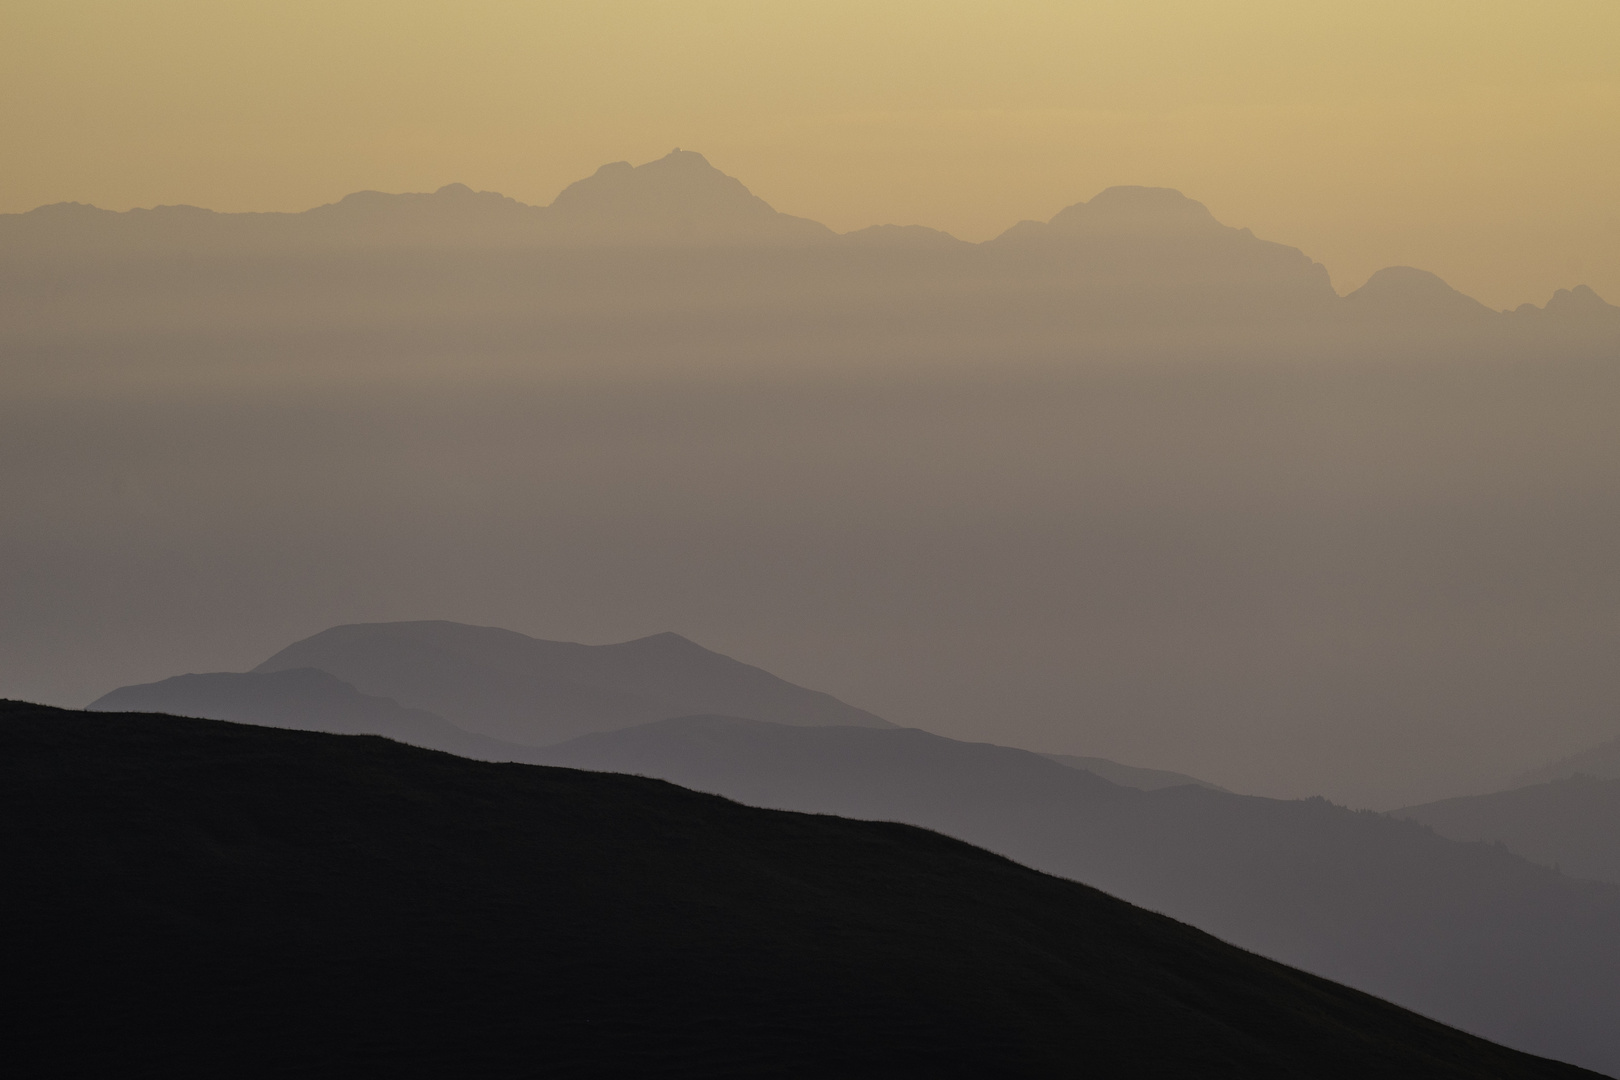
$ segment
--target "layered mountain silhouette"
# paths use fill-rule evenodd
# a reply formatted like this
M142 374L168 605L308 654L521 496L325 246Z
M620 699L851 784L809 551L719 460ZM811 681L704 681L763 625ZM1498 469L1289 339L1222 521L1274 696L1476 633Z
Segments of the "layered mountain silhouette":
M369 275L398 276L401 253L417 250L426 281L412 283L440 300L476 281L480 297L460 297L454 307L487 306L491 296L524 284L497 306L512 313L550 292L572 298L563 310L578 311L581 292L629 317L654 293L672 289L700 308L764 294L820 313L820 328L870 334L862 308L877 296L887 301L889 325L946 326L958 334L1075 336L1123 325L1169 332L1195 325L1321 324L1319 347L1330 347L1353 325L1385 336L1404 332L1508 335L1508 344L1608 341L1620 333L1620 312L1585 286L1559 291L1547 305L1498 314L1457 292L1432 274L1406 267L1387 267L1343 300L1334 292L1325 269L1300 251L1218 222L1205 206L1171 189L1121 186L1063 209L1047 222L1025 221L977 246L921 226L877 226L841 236L817 222L781 213L695 152L678 150L640 166L618 161L567 187L546 207L528 206L499 194L452 183L428 195L360 192L302 213L224 214L182 205L116 213L78 204L60 204L0 217L0 253L32 262L162 260L181 255L251 262L249 293L289 287L258 264L267 257L317 260L319 279L339 252L388 251L388 260L358 276L347 266L342 288L353 292ZM191 289L167 264L157 278L146 272L147 312L178 300L164 291ZM446 251L489 252L493 263L447 267L440 257ZM544 266L514 266L495 255L517 251L546 254ZM804 317L777 313L783 332L802 332ZM1296 329L1282 338L1292 350L1303 346ZM621 265L607 253L639 251ZM217 308L221 278L209 279Z
M335 627L288 646L253 670L259 674L308 667L328 673L359 691L442 716L466 731L507 742L543 745L581 734L696 713L722 713L786 724L890 726L877 716L709 650L671 632L603 647L541 640L506 630L438 621L362 624Z
M34 1061L33 1075L436 1076L454 1075L951 1076L1447 1077L1576 1077L1580 1070L1494 1046L1373 998L1238 950L1184 925L919 828L753 809L651 780L470 761L375 740L142 715L75 713L8 702L0 706L0 852L12 876L1 903L11 928L4 969L11 1061Z
M1609 1020L1620 997L1620 888L1577 882L1496 846L1442 838L1417 823L1343 809L1320 800L1288 801L1236 796L1181 774L953 740L893 725L667 634L608 647L546 642L491 628L429 622L340 626L290 646L253 672L184 676L115 691L95 703L94 710L162 712L305 730L374 734L482 760L545 764L654 777L758 806L921 825L1170 915L1269 957L1357 987L1505 1044L1610 1071L1620 1071L1620 1043ZM701 700L729 702L733 715L681 716L609 729L617 720ZM549 747L534 740L589 723L597 729ZM749 710L793 716L791 724L744 718Z
M546 752L552 764L657 777L753 805L913 824L931 828L1197 926L1237 945L1362 989L1499 1042L1620 1073L1620 1029L1612 1023L1620 998L1620 888L1572 880L1492 845L1448 841L1414 822L1344 809L1319 799L1288 801L1240 796L1191 785L1136 791L1019 749L954 741L913 729L794 728L721 717L693 717L582 737Z
M1085 275L1120 282L1199 282L1210 288L1245 281L1297 302L1324 302L1336 299L1326 269L1295 248L1255 238L1252 231L1224 226L1203 205L1172 189L1121 185L1104 190L1089 201L1068 206L1047 222L1023 221L986 245L999 254L1040 258Z
M1447 799L1394 811L1394 815L1422 822L1441 835L1458 840L1500 842L1509 850L1532 861L1555 867L1572 876L1620 883L1620 778L1605 778L1578 772L1542 783L1489 794Z
M1422 322L1475 321L1495 319L1498 313L1453 288L1434 273L1409 267L1397 266L1379 270L1363 285L1345 297L1345 304L1363 318L1393 322L1416 320Z
M1058 754L1045 754L1047 759L1069 767L1092 773L1120 786L1149 791L1178 786L1191 785L1209 788L1213 790L1226 790L1216 785L1175 771L1150 769L1123 765L1110 760L1096 757Z
M553 223L565 237L582 241L621 242L794 244L832 240L836 234L818 222L779 213L740 182L712 167L701 154L677 149L663 158L635 168L625 161L602 166L593 176L566 187L549 208Z
M324 671L306 667L259 673L215 673L178 675L155 683L122 687L98 699L89 709L110 712L153 712L271 727L343 734L381 735L407 744L485 761L524 761L530 748L473 734L426 710L407 708L390 699L363 693Z
M1516 778L1512 786L1517 787L1570 777L1580 774L1606 779L1620 779L1620 736L1585 750L1525 773Z
M1620 741L1619 737L1512 778L1502 790L1435 801L1392 811L1397 816L1423 822L1441 835L1461 840L1499 843L1518 855L1577 877L1620 882Z
M488 762L547 762L546 737L583 726L643 723L646 714L684 715L693 702L723 702L740 717L771 716L779 723L831 726L892 727L884 720L667 633L607 647L537 640L509 631L444 622L343 625L293 644L252 672L191 674L115 689L88 706L93 711L152 712L300 730L374 735ZM1185 784L1216 786L1181 773L1130 766L1094 756L1046 755L1050 760L1106 778L1113 783L1150 790ZM329 665L379 690L367 694L315 664ZM396 693L417 701L432 701L445 715L398 703ZM468 730L482 723L510 733L511 742Z
M528 205L499 194L452 183L430 193L359 192L302 213L220 213L189 206L167 206L117 213L73 203L42 207L25 215L0 215L0 230L18 242L138 250L141 246L187 244L230 250L230 245L398 246L653 245L792 245L836 239L836 234L821 224L779 213L733 178L712 167L700 153L678 150L639 167L621 161L602 166L593 176L568 185L547 208Z

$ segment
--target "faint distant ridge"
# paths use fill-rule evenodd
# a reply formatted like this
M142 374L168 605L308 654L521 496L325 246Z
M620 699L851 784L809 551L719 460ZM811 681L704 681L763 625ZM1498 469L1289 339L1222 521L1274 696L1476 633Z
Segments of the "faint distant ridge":
M591 242L738 243L800 243L832 240L836 234L818 222L779 213L740 182L712 166L702 154L677 148L664 157L637 167L622 161L601 166L592 176L565 187L549 208L554 236Z
M231 258L378 249L408 251L519 249L581 259L588 250L671 266L682 284L734 291L739 269L709 257L701 266L679 253L745 249L782 253L740 271L747 282L783 280L788 291L805 297L822 288L871 296L870 268L882 267L882 286L915 307L913 319L897 305L895 323L940 327L937 309L972 313L981 325L1002 317L1019 333L1040 322L1040 331L1071 334L1085 326L1292 323L1318 321L1337 334L1351 325L1372 336L1521 333L1532 339L1607 342L1620 332L1620 311L1584 284L1558 290L1543 308L1526 303L1508 314L1494 311L1424 270L1402 266L1384 268L1348 296L1339 298L1324 267L1295 247L1258 238L1248 229L1224 225L1203 204L1172 188L1118 185L1058 211L1049 221L1022 221L980 245L923 226L883 224L840 235L818 222L780 212L698 153L680 148L641 165L613 161L563 189L549 206L535 206L455 182L430 193L359 192L300 213L221 213L186 205L114 212L69 202L0 217L0 256L134 259L179 254ZM962 297L978 297L981 308L961 304ZM814 249L815 259L792 254Z
M1578 772L1554 779L1489 794L1453 798L1395 810L1392 815L1422 822L1446 838L1463 841L1500 843L1516 855L1556 869L1572 877L1620 883L1620 779L1599 777L1586 772Z
M1390 319L1446 319L1483 320L1495 317L1497 313L1485 305L1453 288L1436 274L1407 266L1396 266L1382 269L1374 273L1365 284L1345 297L1345 302L1359 313Z
M1605 779L1620 779L1620 735L1585 750L1524 773L1514 778L1505 786L1514 788L1582 775Z
M537 229L543 221L545 211L492 191L475 191L462 183L451 183L430 194L420 193L393 194L370 190L352 193L338 201L294 215L313 228L333 227L361 237L369 233L372 239L412 239L425 242L458 240L489 243Z
M1152 791L1181 786L1194 786L1220 792L1228 792L1225 788L1188 775L1172 771L1129 766L1102 758L1061 754L1044 754L1047 759L1074 769L1090 772L1112 783L1140 790Z
M1127 185L1109 187L1087 202L1071 205L1054 216L1048 224L1053 230L1094 235L1149 235L1182 236L1197 234L1215 234L1229 228L1216 220L1205 205L1186 196L1176 189ZM1232 230L1243 234L1248 230Z
M583 734L698 713L716 713L796 726L892 727L881 718L820 692L796 686L763 670L706 649L672 632L603 646L535 639L509 630L437 621L340 625L288 646L254 669L255 674L308 667L329 673L361 692L442 717L465 731L507 742L538 746Z
M16 239L61 247L146 247L173 244L221 248L371 246L521 247L626 245L731 246L792 246L836 240L836 234L821 223L780 213L698 153L677 149L664 157L638 166L616 161L564 189L548 208L529 205L500 194L453 182L431 193L357 192L301 213L221 213L190 206L167 206L116 213L77 203L52 204L18 215L0 215L0 225Z
M1523 318L1545 317L1567 324L1604 324L1620 327L1620 306L1609 304L1587 285L1578 285L1571 289L1558 289L1543 308L1530 304L1519 305L1511 314Z
M1046 223L1024 220L983 246L1002 263L1082 279L1090 291L1118 293L1121 289L1145 296L1143 316L1165 309L1168 291L1176 293L1175 305L1221 316L1272 316L1283 313L1311 315L1328 311L1339 301L1326 268L1294 247L1257 238L1250 230L1222 225L1204 205L1169 187L1117 186L1106 189L1088 201L1064 208Z
M1139 186L1114 186L1106 189L1088 201L1074 204L1062 209L1047 222L1028 220L1019 222L990 242L996 244L1015 244L1037 242L1059 242L1080 237L1178 238L1232 234L1248 234L1248 230L1232 229L1220 223L1205 206L1175 189Z
M406 708L387 698L364 694L326 672L310 668L289 668L273 672L184 674L152 683L120 687L90 704L86 711L161 713L270 727L344 734L380 735L408 744L481 760L500 761L528 760L527 748L470 733L425 710Z

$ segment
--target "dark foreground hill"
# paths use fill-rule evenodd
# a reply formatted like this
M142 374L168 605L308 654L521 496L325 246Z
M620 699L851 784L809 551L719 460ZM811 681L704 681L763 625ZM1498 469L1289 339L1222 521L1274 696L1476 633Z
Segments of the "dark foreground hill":
M7 871L3 975L10 1061L30 1060L30 1075L144 1076L923 1075L1576 1077L1580 1070L1501 1049L1364 995L1250 955L1173 921L918 828L757 810L645 779L469 761L384 741L143 715L86 714L8 702L0 706L0 840Z
M545 752L551 764L641 774L765 807L903 822L930 828L1193 924L1248 949L1353 986L1506 1044L1620 1075L1620 890L1605 883L1575 881L1494 845L1450 841L1413 822L1339 807L1321 799L1283 800L1243 796L1187 785L1152 791L1131 790L1018 749L957 741L910 729L793 728L720 717L691 717L577 739Z

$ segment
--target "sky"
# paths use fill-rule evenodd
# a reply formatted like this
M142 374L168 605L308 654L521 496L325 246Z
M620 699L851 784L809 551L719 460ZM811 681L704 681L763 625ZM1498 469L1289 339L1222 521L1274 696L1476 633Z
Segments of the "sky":
M676 146L699 151L779 209L846 230L884 222L932 225L976 242L1122 183L1170 186L1206 203L1220 220L1299 247L1326 265L1342 293L1384 265L1420 265L1496 308L1544 302L1554 289L1584 283L1620 302L1620 5L1611 0L1358 0L1134 0L1102 3L989 0L594 0L590 2L341 0L220 3L215 0L6 0L0 29L0 213L71 200L117 209L184 202L224 210L301 210L361 189L428 190L456 181L539 204L606 161L650 161Z

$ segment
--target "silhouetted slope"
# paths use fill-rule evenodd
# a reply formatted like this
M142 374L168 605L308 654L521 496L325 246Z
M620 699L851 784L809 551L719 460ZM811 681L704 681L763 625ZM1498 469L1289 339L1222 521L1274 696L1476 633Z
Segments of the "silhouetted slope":
M1104 758L1058 754L1044 754L1047 759L1072 768L1090 772L1118 785L1150 791L1185 785L1193 785L1224 791L1221 787L1187 775L1171 771L1128 766Z
M11 879L5 892L7 1056L36 1075L422 1076L643 1075L671 1076L1024 1075L1255 1077L1575 1077L1579 1070L1515 1053L1225 945L1190 928L921 829L754 810L650 780L462 760L381 741L142 715L83 714L6 702L0 709L0 842Z
M1514 853L1541 864L1556 867L1568 875L1620 883L1620 779L1602 779L1579 773L1552 781L1491 794L1448 799L1393 811L1393 815L1421 822L1443 836L1457 840L1500 842Z
M298 730L377 735L416 746L485 761L533 761L533 749L470 733L425 710L406 708L389 699L360 693L352 686L323 671L310 668L290 668L271 672L186 674L149 684L126 686L110 692L88 706L89 711L120 712L152 712Z
M544 641L506 630L444 622L401 622L337 626L287 647L254 670L263 672L306 666L326 671L362 691L441 715L464 729L511 742L541 746L590 731L609 730L680 715L713 712L788 724L888 726L884 720L827 695L790 684L762 670L705 649L671 632L604 647Z
M1045 871L1079 880L1285 962L1347 983L1507 1044L1620 1074L1620 889L1574 881L1493 846L1446 841L1418 824L1335 806L1323 800L1286 801L1233 795L1190 785L1149 792L1129 789L1021 750L945 739L919 730L797 729L717 717L691 717L577 739L548 751L552 763L649 775L760 806L905 822L939 830Z

